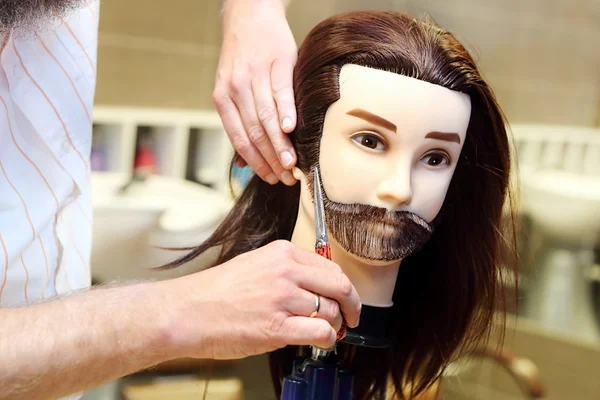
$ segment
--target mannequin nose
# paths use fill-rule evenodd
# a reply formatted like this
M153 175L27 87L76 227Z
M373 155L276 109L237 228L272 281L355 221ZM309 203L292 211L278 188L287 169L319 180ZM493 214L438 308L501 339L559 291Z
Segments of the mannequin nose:
M377 190L377 197L387 205L395 209L403 205L408 205L412 198L411 177L409 171L400 170L380 183Z

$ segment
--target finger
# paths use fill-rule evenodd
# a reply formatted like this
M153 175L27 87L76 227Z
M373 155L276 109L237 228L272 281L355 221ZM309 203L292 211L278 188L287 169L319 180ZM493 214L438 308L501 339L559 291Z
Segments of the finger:
M281 339L286 345L307 346L316 346L320 348L330 348L336 343L337 333L326 320L318 318L310 318L298 316L287 317L281 327Z
M278 179L269 165L248 137L244 128L237 108L227 93L221 90L215 90L213 96L213 100L224 125L224 128L235 150L243 160L250 165L254 172L264 180L272 184L277 183Z
M282 180L282 175L285 170L281 165L269 137L261 123L257 115L252 91L249 89L240 91L234 96L234 100L237 106L240 111L240 115L249 139L260 152L262 156L267 162L272 170L277 176L279 180Z
M299 287L309 291L334 300L338 303L343 317L350 327L355 327L359 324L361 309L361 303L360 298L356 290L346 275L342 272L336 269L326 269L307 265L294 269L294 277L292 278Z
M270 82L270 77L266 74L257 75L253 80L252 87L258 116L269 137L281 165L285 168L290 168L295 162L293 147L289 137L282 130L278 118L278 113L271 89ZM285 184L292 185L296 181L291 172L288 171L283 173Z
M310 317L316 309L316 295L313 293L302 289L298 289L298 294L290 297L289 301L285 304L286 310L293 315ZM320 318L329 322L336 332L340 330L342 325L343 319L338 303L332 299L319 295L319 308L317 314L312 318Z
M293 83L293 72L296 59L282 57L275 60L272 66L271 75L271 84L280 119L281 126L284 132L289 133L295 129L297 116L294 98ZM295 153L292 153L295 162L296 158Z
M298 263L303 265L310 266L336 271L343 273L343 271L340 266L336 263L321 255L313 251L306 250L306 249L295 246L286 247L286 250L289 250L291 254L291 259Z
M247 164L245 160L237 153L236 152L236 156L235 165L240 168L243 168L248 165Z
M294 245L288 241L279 240L264 246L261 250L274 255L278 254L291 264L287 271L291 274L286 278L291 280L298 286L309 291L314 292L337 301L340 306L343 317L350 327L358 326L362 306L358 293L339 265L326 258Z

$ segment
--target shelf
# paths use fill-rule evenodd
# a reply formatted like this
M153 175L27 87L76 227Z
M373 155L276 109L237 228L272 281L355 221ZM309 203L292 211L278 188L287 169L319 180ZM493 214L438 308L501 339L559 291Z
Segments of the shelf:
M157 164L157 174L195 181L222 191L227 191L228 185L227 181L230 163L233 152L220 118L216 112L169 109L99 106L95 106L93 120L92 170L98 173L105 172L118 172L128 175L133 173L133 166L140 136L147 137Z

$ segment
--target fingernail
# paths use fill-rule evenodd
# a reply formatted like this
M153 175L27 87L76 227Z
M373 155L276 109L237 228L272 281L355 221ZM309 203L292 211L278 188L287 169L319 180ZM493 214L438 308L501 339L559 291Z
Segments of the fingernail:
M265 178L268 183L272 184L272 185L277 183L278 181L278 180L277 176L273 173L270 174L265 177L267 178Z
M293 157L291 153L288 151L283 151L280 156L281 160L283 166L286 167L290 166L293 161Z
M294 178L291 172L289 171L284 171L281 176L283 181L287 184L291 185L294 181Z
M291 118L287 117L285 117L282 122L282 127L283 129L287 129L287 128L291 127L292 123L292 122Z

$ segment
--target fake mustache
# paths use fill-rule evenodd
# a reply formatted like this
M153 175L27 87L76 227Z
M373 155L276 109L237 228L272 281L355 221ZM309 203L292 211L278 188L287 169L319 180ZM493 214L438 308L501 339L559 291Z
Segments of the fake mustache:
M333 202L325 198L324 203L325 211L331 213L338 215L344 215L356 221L358 220L373 223L379 223L399 227L407 225L412 223L418 225L424 230L432 233L434 229L433 225L428 222L417 214L409 211L393 211L383 208L361 204L346 204Z

